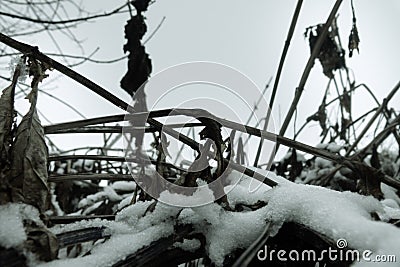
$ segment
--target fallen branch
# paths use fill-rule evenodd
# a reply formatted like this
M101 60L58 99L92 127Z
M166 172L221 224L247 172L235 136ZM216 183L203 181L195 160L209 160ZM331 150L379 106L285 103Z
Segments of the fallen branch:
M179 241L190 234L193 230L193 227L190 225L186 225L182 226L176 226L175 230L173 235L154 241L148 246L143 248L139 250L133 254L128 256L124 259L114 264L113 267L134 266L156 266L153 262L162 261L164 266L166 261L171 260L171 258L167 259L163 257L160 258L161 255L166 255L162 253L165 253L177 241ZM183 263L187 261L187 259L183 259ZM198 258L201 254L194 258Z
M106 228L104 227L90 227L92 228L78 229L80 230L71 231L59 234L56 235L58 242L58 243L59 248L68 247L66 246L76 245L85 242L91 241L95 241L99 239L107 238L111 236L111 234L107 233Z
M119 181L134 181L134 180L131 174L110 174L104 173L106 174L87 174L65 175L50 175L48 181L51 182L56 182L73 181L94 180L98 180Z
M124 133L122 132L128 133L135 130L143 130L147 133L153 133L159 130L151 126L150 127L118 126L94 126L90 127L84 126L76 127L71 127L71 125L82 124L92 125L92 124L109 123L111 118L103 117L106 122L97 122L101 118L96 118L87 120L71 122L52 125L46 126L44 128L45 134L55 134L78 133ZM164 126L174 128L182 128L203 126L203 123L187 123L183 124L168 124ZM116 119L120 118L118 114L115 118ZM115 122L124 120L125 119L113 121ZM91 122L96 121L96 123Z
M142 160L131 157L120 157L116 156L98 155L65 155L63 156L50 156L48 160L50 161L54 161L75 160L80 159L87 160L108 161L127 162L141 163L144 161ZM164 162L159 162L159 163L155 160L150 159L150 163L154 165L159 164L161 164L167 166L167 167L177 169L177 170L187 172L187 170L183 168L179 167L176 166L170 163Z

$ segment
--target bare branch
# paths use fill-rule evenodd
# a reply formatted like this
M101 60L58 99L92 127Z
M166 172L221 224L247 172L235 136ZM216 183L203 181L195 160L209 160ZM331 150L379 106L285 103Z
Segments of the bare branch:
M128 5L126 3L110 12L107 12L102 14L98 14L90 16L79 18L64 20L55 21L47 20L36 19L28 17L15 14L8 13L6 12L0 11L0 15L13 18L41 24L54 24L52 25L59 24L65 24L74 23L82 21L87 21L99 18L106 17L116 14L125 12L127 11L121 11L121 10Z

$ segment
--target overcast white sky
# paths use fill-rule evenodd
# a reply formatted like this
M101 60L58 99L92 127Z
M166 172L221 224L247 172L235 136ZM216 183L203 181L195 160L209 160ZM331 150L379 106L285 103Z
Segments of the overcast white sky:
M234 68L246 75L262 90L270 77L275 75L281 53L293 12L297 1L272 1L258 0L248 1L226 0L170 0L168 1L156 1L145 15L147 19L148 33L152 32L165 15L166 19L161 28L145 47L153 62L153 75L171 66L192 61L210 61L225 64ZM348 67L352 69L357 83L365 83L371 88L380 100L389 92L400 79L398 40L398 32L400 5L399 0L374 0L366 1L354 0L360 39L360 54L355 53L353 58L346 58ZM305 28L325 21L335 1L305 0L303 5L284 68L273 112L273 117L278 129L294 96L294 91L298 83L309 56L309 46L303 35ZM99 46L99 51L94 58L103 60L117 58L123 55L122 47L125 42L123 30L129 14L123 14L81 25L75 29L77 37L84 40L85 51L87 55ZM118 109L80 85L67 79L60 78L48 86L53 88L50 92L68 102L88 117L122 113ZM76 70L128 102L130 97L119 87L120 78L125 74L127 62L123 61L118 63L101 65L89 63L79 66ZM328 80L322 73L320 63L316 62L306 85L305 91L300 101L297 128L301 125L308 116L315 112L322 99ZM40 95L39 108L53 123L81 119L74 112L45 95ZM352 23L350 1L344 1L339 11L338 25L340 29L343 46L347 49L347 42ZM89 0L84 2L86 9L94 13L113 9L125 1L101 1ZM354 110L357 115L371 109L373 103L366 93L360 91L354 98ZM44 52L57 52L54 46L47 38L28 37L19 39L38 46ZM319 126L315 123L298 139L314 146L320 131ZM64 37L59 36L61 46L67 54L79 54L79 49ZM243 121L247 120L249 110L236 110ZM69 144L66 140L73 137L57 136L54 142ZM247 98L250 106L254 105L259 95ZM396 97L391 103L398 111L400 98ZM93 137L87 136L78 140L88 143L93 141ZM55 78L58 74L54 71L49 78ZM293 130L289 129L286 134L291 137ZM266 108L261 106L259 112L263 113ZM24 106L21 100L17 105ZM268 101L270 91L266 95Z

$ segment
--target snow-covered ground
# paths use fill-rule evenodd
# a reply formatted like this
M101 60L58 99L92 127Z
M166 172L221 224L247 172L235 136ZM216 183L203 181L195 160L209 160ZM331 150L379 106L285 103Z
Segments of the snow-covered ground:
M390 219L400 219L399 199L392 188L384 185L385 200L379 201L370 196L364 196L349 192L339 192L317 186L296 184L270 173L268 177L281 183L274 189L260 183L256 190L249 190L255 185L251 178L244 178L235 186L227 186L229 205L243 204L250 205L261 200L269 204L256 210L239 212L229 211L214 203L204 206L189 208L180 208L158 203L152 212L146 211L153 201L140 202L128 206L117 213L115 221L109 221L97 219L90 221L82 221L65 225L58 225L50 229L54 234L90 227L106 226L111 237L104 242L98 242L92 247L90 255L71 259L63 258L47 263L39 263L30 257L30 264L44 266L109 266L142 248L154 241L172 234L177 224L191 224L195 226L195 231L206 236L206 250L211 260L219 266L223 263L225 256L239 248L246 248L262 233L269 221L271 235L275 235L284 222L298 222L334 240L346 239L348 247L362 251L370 250L372 254L368 256L372 258L377 255L394 255L400 261L400 229L386 222ZM27 239L22 222L26 218L38 218L38 212L32 207L21 204L0 205L0 245L7 248L20 246ZM199 240L185 240L173 246L190 251L196 250L200 245ZM363 261L353 263L353 266L364 266L375 263ZM115 189L123 184L118 184L108 188L110 192ZM374 220L372 214L378 214L380 221ZM384 266L398 266L398 263L388 263ZM182 196L182 201L186 201L189 196ZM231 176L240 175L234 171Z

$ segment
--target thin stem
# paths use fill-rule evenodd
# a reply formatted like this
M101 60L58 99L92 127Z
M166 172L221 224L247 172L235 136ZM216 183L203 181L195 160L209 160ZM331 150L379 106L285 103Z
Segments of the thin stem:
M279 64L276 77L274 82L274 86L272 92L272 93L267 111L266 118L264 123L263 130L266 130L268 125L274 102L280 79L281 74L283 69L284 62L286 57L295 28L301 8L303 0L298 0L297 4L289 29ZM261 152L264 140L261 137L253 166L257 166Z

